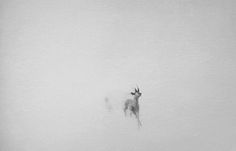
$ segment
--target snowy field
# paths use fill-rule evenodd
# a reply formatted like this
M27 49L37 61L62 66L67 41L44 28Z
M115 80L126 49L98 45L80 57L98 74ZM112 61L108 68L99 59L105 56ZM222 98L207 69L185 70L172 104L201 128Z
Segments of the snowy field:
M2 0L1 4L0 23L1 30L0 39L0 81L0 151L6 151L236 151L236 58L235 1L227 0L135 0ZM134 117L125 117L122 108L123 103L137 85L142 93L140 100L140 116L143 126L138 130L137 123ZM110 104L105 103L106 98Z

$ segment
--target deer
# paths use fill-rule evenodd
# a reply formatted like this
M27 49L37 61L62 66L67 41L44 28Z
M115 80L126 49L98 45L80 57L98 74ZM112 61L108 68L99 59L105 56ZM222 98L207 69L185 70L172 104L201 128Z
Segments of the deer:
M134 114L136 118L138 123L138 127L142 126L141 122L139 118L139 99L142 94L139 90L138 86L137 89L135 87L135 91L130 93L133 97L133 99L127 99L124 104L124 108L123 108L125 116L127 115L127 110L131 111L130 112L130 115Z

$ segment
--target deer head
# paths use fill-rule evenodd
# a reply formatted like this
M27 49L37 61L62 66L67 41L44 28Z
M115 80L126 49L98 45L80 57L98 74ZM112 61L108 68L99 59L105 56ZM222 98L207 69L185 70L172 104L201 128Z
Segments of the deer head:
M140 97L142 94L139 90L138 86L137 89L136 87L134 92L131 92L131 95L133 95L137 97Z

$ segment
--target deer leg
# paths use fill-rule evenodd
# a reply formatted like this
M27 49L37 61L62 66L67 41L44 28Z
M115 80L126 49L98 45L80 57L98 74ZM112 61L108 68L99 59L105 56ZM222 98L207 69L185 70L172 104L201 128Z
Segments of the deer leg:
M126 114L126 112L128 108L129 107L125 105L124 109L123 109L126 117L127 112Z
M141 126L142 126L141 122L139 118L139 112L137 112L135 113L138 123L139 128Z
M135 114L135 109L132 105L130 108L130 116L132 116L132 114Z

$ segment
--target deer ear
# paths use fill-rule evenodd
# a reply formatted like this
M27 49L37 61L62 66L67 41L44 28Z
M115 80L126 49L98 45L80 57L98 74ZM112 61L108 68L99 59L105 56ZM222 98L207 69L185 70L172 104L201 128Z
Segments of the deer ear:
M132 95L135 95L135 93L131 92Z

